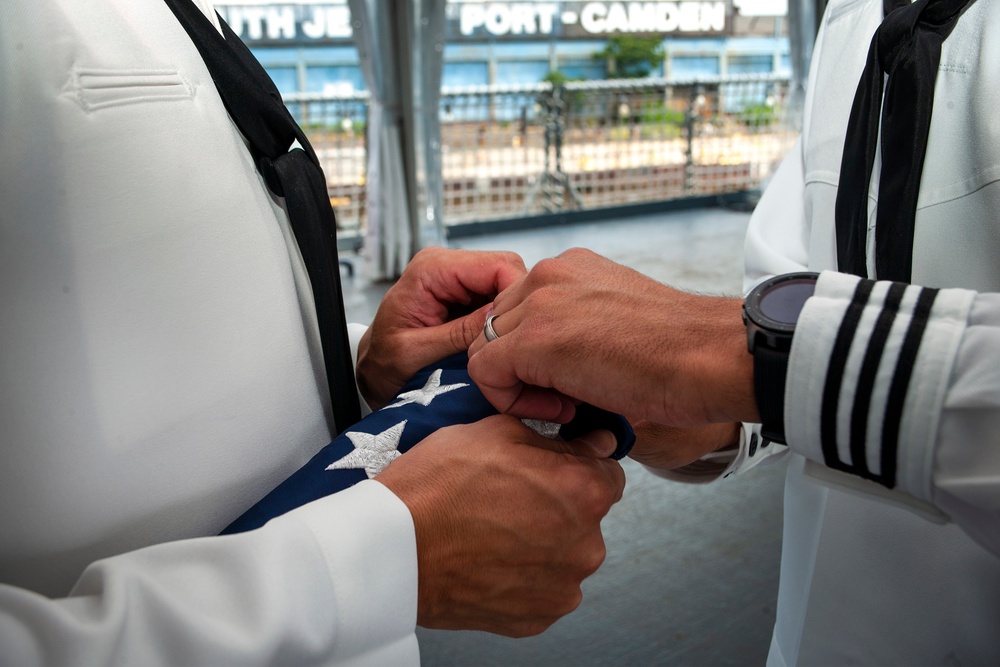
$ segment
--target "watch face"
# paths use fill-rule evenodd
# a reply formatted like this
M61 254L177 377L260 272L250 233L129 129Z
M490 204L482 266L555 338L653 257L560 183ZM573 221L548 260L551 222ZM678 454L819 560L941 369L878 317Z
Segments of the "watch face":
M801 277L788 279L774 284L761 295L758 305L759 311L765 318L782 325L794 325L797 321L806 301L813 295L816 285L816 277Z

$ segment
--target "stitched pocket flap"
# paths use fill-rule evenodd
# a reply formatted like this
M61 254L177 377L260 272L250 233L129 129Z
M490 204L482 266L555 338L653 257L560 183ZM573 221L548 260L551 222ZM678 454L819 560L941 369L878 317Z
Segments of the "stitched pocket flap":
M193 97L193 86L189 83L175 70L116 70L78 69L73 72L71 79L72 94L83 109L91 110L118 105L169 99L185 99Z

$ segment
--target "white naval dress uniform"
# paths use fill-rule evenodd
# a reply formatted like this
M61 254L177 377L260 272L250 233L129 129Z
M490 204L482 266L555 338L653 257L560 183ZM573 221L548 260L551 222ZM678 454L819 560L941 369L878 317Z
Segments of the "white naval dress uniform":
M212 536L330 441L332 426L310 287L281 202L270 197L194 46L165 3L155 0L4 0L0 5L0 449L0 664L241 664L416 664L416 555L412 521L405 505L375 480L292 511L259 531L222 538ZM207 15L215 17L207 0L198 0Z
M802 270L825 271L798 322L790 357L785 402L785 433L790 447L764 444L748 424L740 450L724 474L744 471L776 453L790 456L784 503L784 534L777 616L769 657L770 665L947 665L1000 664L1000 37L1000 1L980 0L969 7L943 45L915 224L912 281L894 318L873 385L861 387L860 370L886 294L887 282L877 282L855 332L839 331L858 279L837 272L834 212L846 124L871 37L882 18L881 0L833 0L827 8L813 58L802 137L769 184L750 222L746 243L746 289L772 275ZM913 368L899 420L898 452L888 454L898 473L895 490L826 467L819 440L824 402L835 412L837 453L841 462L854 464L848 442L853 411L867 407L865 459L873 472L883 471L881 428L889 418L893 378ZM839 394L823 396L838 335L852 335ZM905 337L923 288L940 288L920 337ZM878 177L873 178L868 211L894 202L878 201ZM868 244L870 268L874 221L870 216ZM693 470L707 471L711 465L704 461ZM916 353L912 364L899 360Z

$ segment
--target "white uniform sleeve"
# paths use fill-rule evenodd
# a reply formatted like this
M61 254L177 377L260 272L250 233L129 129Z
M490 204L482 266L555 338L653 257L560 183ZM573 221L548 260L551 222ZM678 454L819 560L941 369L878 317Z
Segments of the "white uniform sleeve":
M853 476L842 481L861 490L945 519L950 518L991 551L1000 553L1000 384L1000 296L957 289L935 289L871 280L826 271L801 315L791 353L785 402L787 438L793 450L830 469Z
M22 667L33 665L190 665L325 664L358 665L419 664L414 632L417 589L415 540L409 510L387 489L373 479L275 518L261 529L237 535L186 540L161 544L100 561L88 567L67 599L51 599L23 589L0 585L0 664Z
M359 344L361 339L369 326L356 323L348 323L347 327L351 351L352 351L352 362L355 369L357 368L357 361ZM357 391L361 409L361 416L364 417L372 412L372 411L359 387L358 392Z
M790 362L786 395L786 434L792 449L824 467L825 482L859 490L940 520L951 519L993 552L1000 552L1000 388L1000 295L960 290L931 290L863 280L828 272L800 318ZM747 289L772 275L808 269L809 231L804 220L802 152L797 144L779 169L750 221L745 248ZM731 455L728 467L717 467L718 478L749 470L762 460L788 450L785 446L763 443L757 425L745 424L739 450ZM854 322L841 333L844 317L862 283L871 289ZM835 373L829 372L837 337L846 338L842 345ZM840 378L840 386L827 388L827 377ZM885 304L891 289L896 294Z

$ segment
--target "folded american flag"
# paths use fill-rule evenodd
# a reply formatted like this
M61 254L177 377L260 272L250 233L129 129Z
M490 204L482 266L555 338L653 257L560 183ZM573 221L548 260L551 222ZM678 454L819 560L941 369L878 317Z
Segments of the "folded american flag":
M368 415L326 446L307 463L226 528L221 534L237 533L261 527L270 519L311 501L337 492L376 475L393 460L435 431L448 425L472 423L497 413L470 378L467 369L467 354L461 353L425 367L410 380L389 405ZM615 434L618 444L611 458L619 459L627 455L635 441L634 432L625 417L585 404L580 404L573 420L559 429L559 437L569 440L597 429L607 429Z

